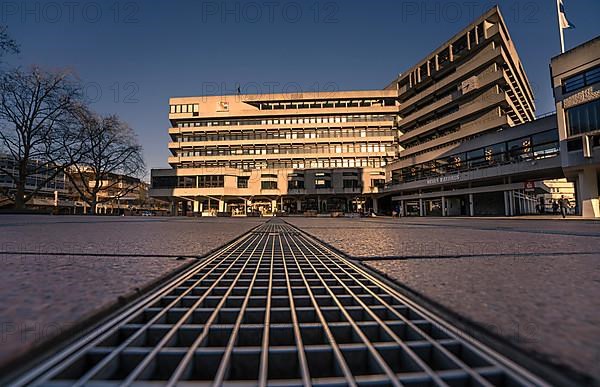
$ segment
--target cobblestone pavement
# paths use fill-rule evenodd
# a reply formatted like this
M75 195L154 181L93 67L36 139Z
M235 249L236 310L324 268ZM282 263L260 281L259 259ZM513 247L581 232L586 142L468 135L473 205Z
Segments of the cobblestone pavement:
M289 218L288 221L350 256L362 258L365 264L424 297L495 333L540 359L594 379L600 385L600 260L600 222L547 220L493 219L345 219Z
M0 367L18 356L71 328L77 323L105 309L118 304L119 298L130 296L189 263L194 259L176 260L177 255L202 255L217 248L256 226L263 223L263 219L233 219L141 218L22 216L1 215L0 220L0 249L1 253L0 288ZM132 257L131 254L146 256Z

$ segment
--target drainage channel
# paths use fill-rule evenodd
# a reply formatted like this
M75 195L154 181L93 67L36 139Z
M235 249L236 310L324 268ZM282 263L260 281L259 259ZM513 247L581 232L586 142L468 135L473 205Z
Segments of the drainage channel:
M83 385L100 386L123 385L320 385L337 386L354 385L435 386L515 386L546 385L542 380L456 329L405 297L360 266L337 254L307 235L276 218L211 255L173 281L151 294L12 382L14 386L29 385L60 386Z

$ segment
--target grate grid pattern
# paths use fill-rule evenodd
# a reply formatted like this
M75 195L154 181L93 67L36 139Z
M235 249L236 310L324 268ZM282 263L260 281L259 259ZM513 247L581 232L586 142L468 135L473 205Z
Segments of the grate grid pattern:
M274 219L195 265L190 271L92 334L23 377L16 384L51 385L211 385L307 385L506 386L537 385L543 383L519 368L511 368L500 358L476 343L466 340L361 267L338 255L316 241L279 220Z

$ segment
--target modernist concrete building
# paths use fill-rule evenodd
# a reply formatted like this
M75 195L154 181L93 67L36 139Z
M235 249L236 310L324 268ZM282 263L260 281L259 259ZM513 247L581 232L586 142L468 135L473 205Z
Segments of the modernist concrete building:
M600 165L600 37L596 38L552 59L551 64L552 83L556 104L558 126L561 143L561 154L563 169L566 177L571 181L575 182L577 197L577 212L585 217L600 217L599 195Z
M524 123L533 120L535 110L532 91L507 28L497 8L493 8L469 26L457 34L389 85L386 89L397 90L400 108L398 121L400 154L399 160L391 166L391 170L436 159L458 143L484 133Z
M498 8L494 7L382 90L291 94L202 96L170 99L169 113L171 141L169 145L171 169L152 170L152 196L171 200L180 212L219 212L244 213L254 210L265 212L283 211L287 212L378 211L378 199L402 189L398 185L412 166L427 164L434 169L448 163L458 165L462 160L442 158L466 140L533 120L534 108L532 92L517 53ZM384 188L386 180L395 182L388 189Z
M205 97L171 98L169 116L171 123L169 148L172 154L168 161L172 169L152 171L152 195L181 202L180 211L245 213L251 211L270 212L339 211L360 211L377 205L371 199L385 183L385 165L397 156L395 125L397 111L396 92L392 90L369 91L255 95L230 95Z

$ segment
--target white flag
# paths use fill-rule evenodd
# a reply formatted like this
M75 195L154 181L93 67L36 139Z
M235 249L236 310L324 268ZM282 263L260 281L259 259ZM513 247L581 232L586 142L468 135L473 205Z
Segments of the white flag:
M575 28L575 26L571 23L568 20L565 13L564 8L563 0L559 0L559 17L560 25L562 29L566 29Z

